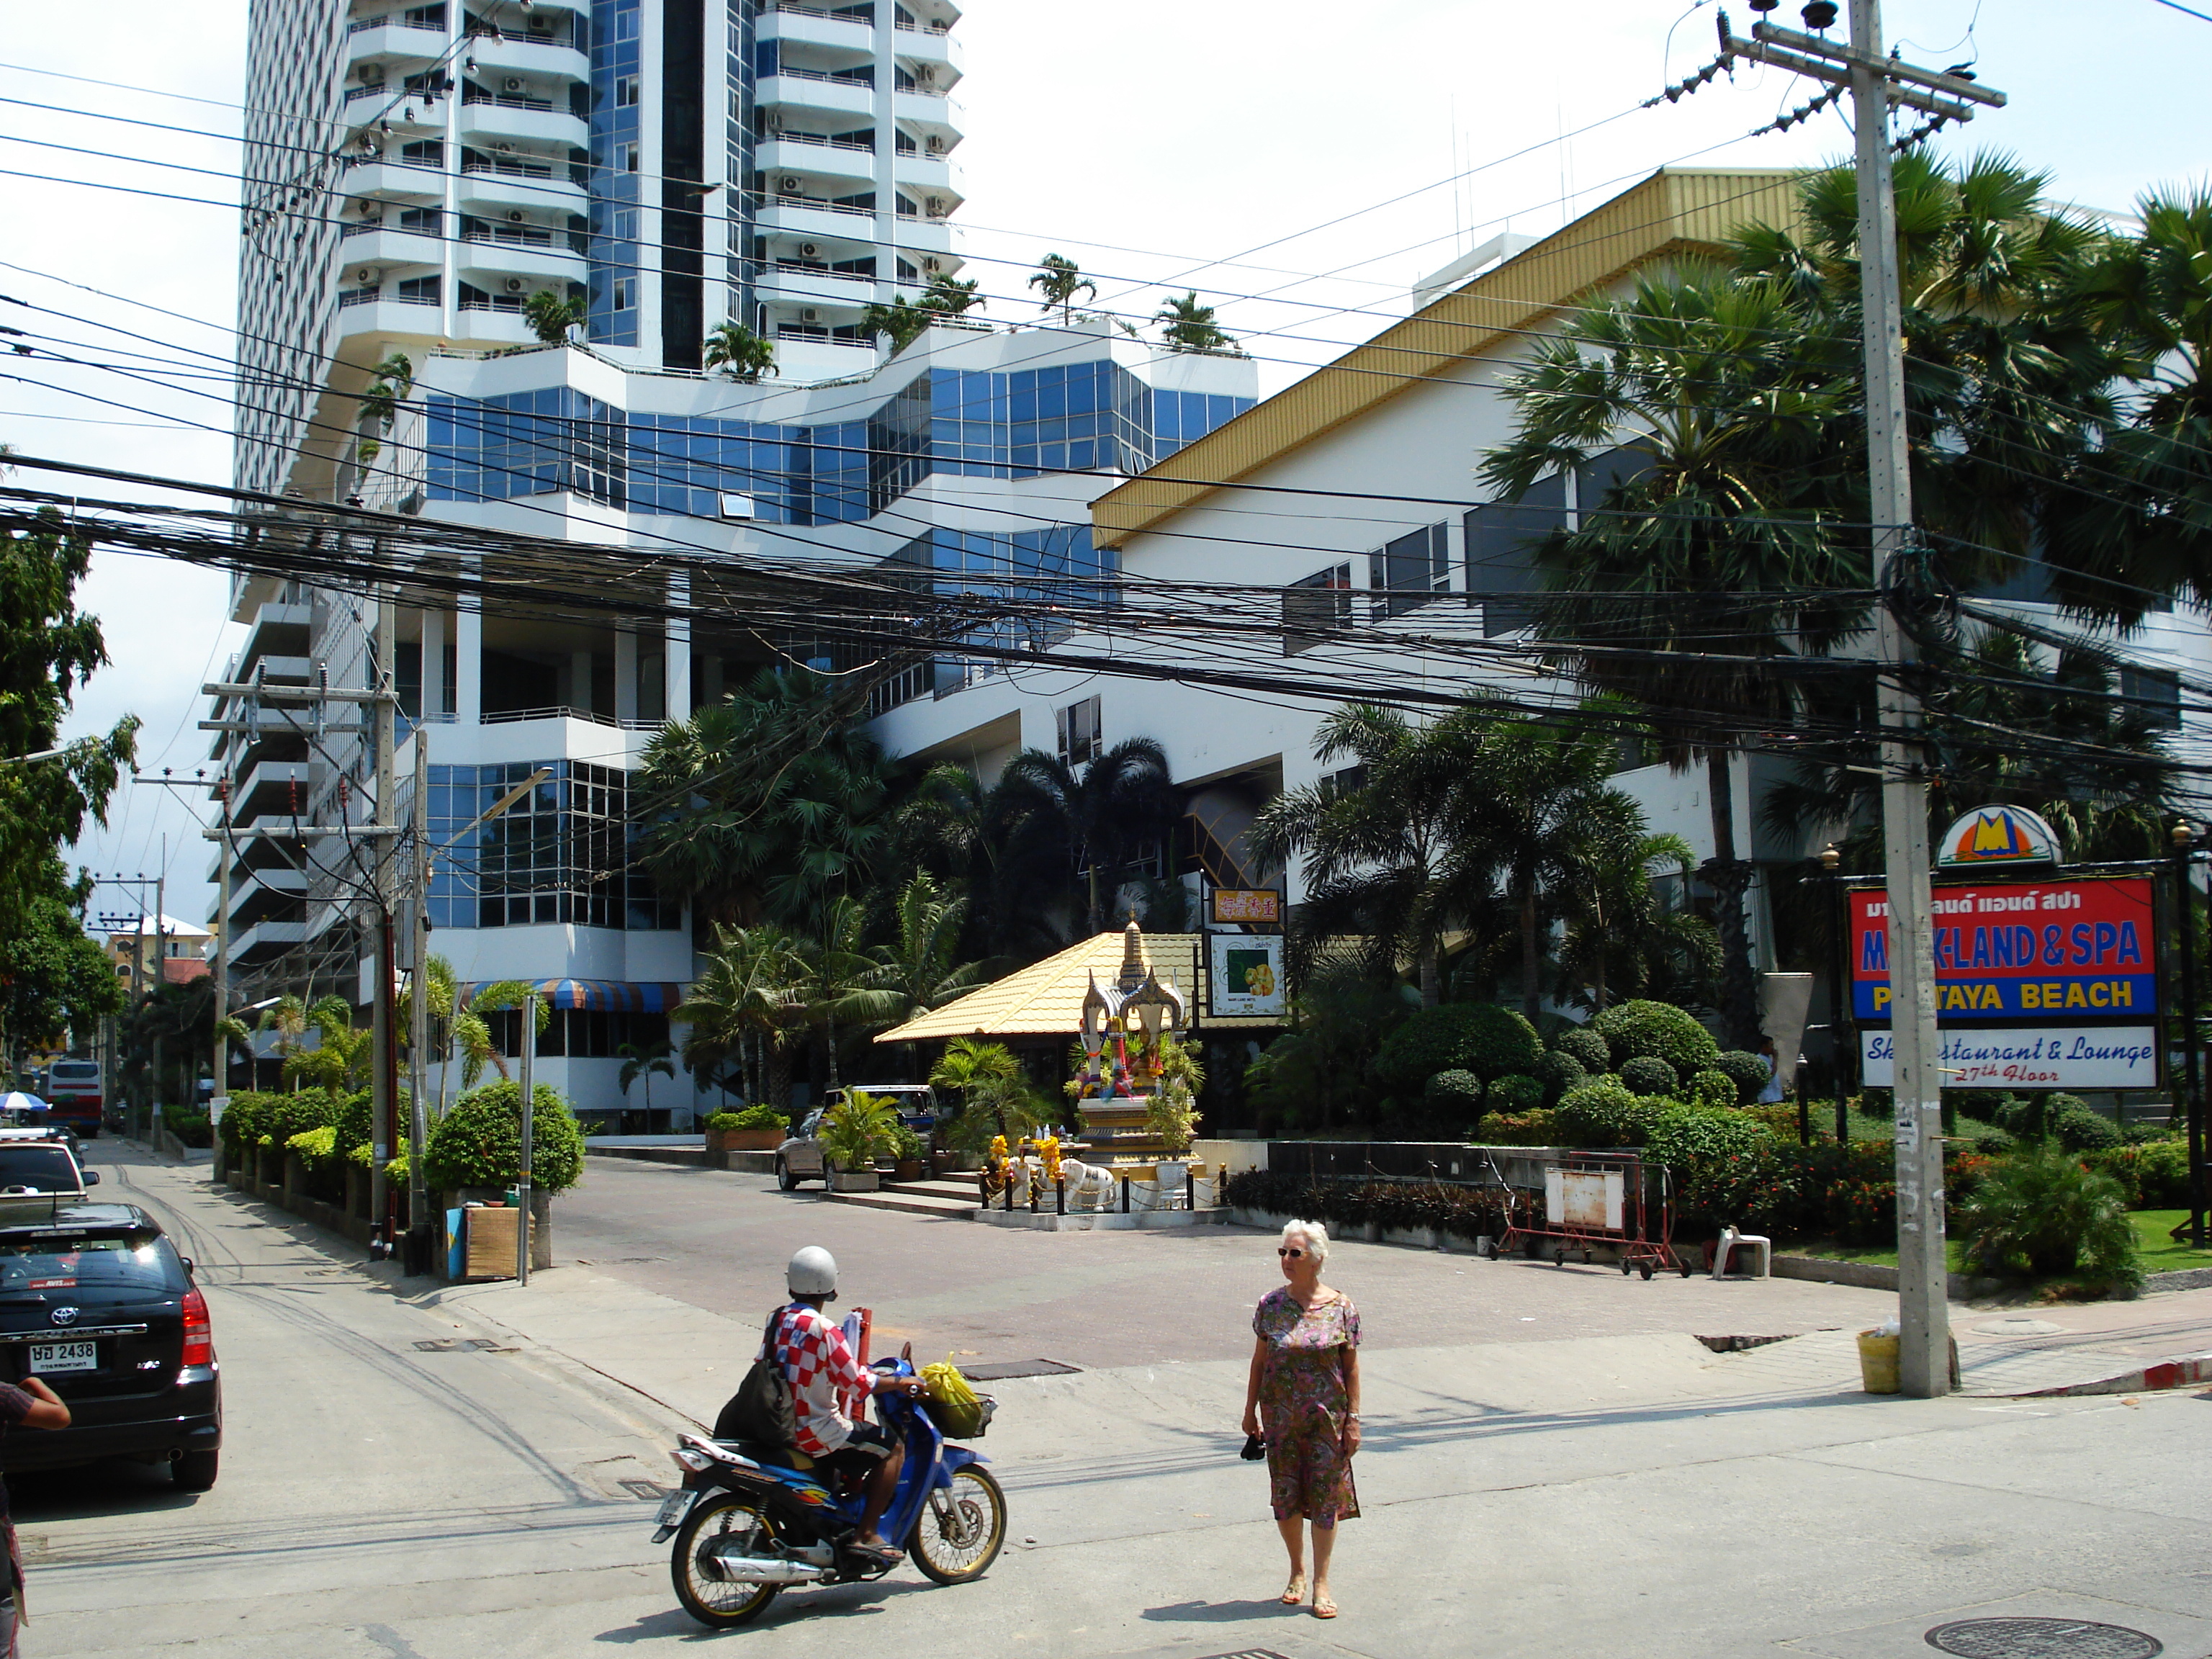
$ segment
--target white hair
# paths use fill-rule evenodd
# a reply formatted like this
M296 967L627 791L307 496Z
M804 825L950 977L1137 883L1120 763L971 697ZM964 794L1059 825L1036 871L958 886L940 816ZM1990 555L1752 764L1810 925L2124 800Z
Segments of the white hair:
M1329 1238L1325 1226L1321 1222L1294 1219L1285 1224L1281 1231L1281 1242L1286 1246L1294 1237L1304 1239L1308 1251L1317 1265L1325 1261L1329 1248Z

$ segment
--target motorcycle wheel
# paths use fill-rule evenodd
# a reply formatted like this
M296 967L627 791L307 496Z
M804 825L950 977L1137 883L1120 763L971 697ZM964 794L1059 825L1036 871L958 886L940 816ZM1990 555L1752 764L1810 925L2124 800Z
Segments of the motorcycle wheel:
M757 1617L775 1599L781 1586L775 1583L735 1583L714 1579L706 1575L700 1559L703 1548L732 1534L752 1535L764 1543L772 1539L772 1528L757 1503L738 1494L726 1492L709 1498L695 1507L672 1541L671 1572L675 1592L686 1613L713 1630L733 1627Z
M970 1463L952 1473L951 1488L931 1491L907 1542L914 1564L929 1578L940 1584L964 1583L981 1577L1002 1547L1006 1530L1006 1507L1003 1492L993 1476L982 1467Z

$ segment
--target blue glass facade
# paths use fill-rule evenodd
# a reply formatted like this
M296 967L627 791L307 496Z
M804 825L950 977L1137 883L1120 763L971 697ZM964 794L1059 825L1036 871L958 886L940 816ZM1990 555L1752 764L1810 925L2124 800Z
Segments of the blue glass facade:
M860 521L884 510L933 472L1017 478L1060 469L1142 471L1251 405L1250 398L1155 390L1110 361L1007 373L935 370L897 389L867 418L811 426L782 426L696 416L629 415L567 387L473 401L434 395L429 400L428 495L434 501L488 501L569 489L629 511L715 517L718 491L750 494L762 522L800 525Z
M756 0L727 0L726 86L726 165L722 198L728 213L729 247L734 255L750 252L753 215L755 82L748 69L754 57ZM742 258L732 260L730 317L757 327L750 264Z
M590 221L591 253L588 278L588 337L596 343L635 346L641 284L638 277L641 153L641 13L639 0L594 0L592 14L590 131L592 190Z
M636 834L627 816L626 774L584 763L562 760L483 766L431 765L428 819L433 844L446 843L542 765L554 775L500 817L469 831L433 869L429 897L432 921L439 929L562 924L631 930L662 930L681 927L681 908L656 895L649 880L632 866Z

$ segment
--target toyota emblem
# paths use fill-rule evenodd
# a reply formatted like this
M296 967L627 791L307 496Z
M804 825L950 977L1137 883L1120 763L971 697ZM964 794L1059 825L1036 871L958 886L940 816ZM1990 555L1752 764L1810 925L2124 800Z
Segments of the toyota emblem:
M62 1305L52 1309L50 1315L51 1322L57 1326L68 1326L75 1324L80 1316L81 1309L73 1305Z

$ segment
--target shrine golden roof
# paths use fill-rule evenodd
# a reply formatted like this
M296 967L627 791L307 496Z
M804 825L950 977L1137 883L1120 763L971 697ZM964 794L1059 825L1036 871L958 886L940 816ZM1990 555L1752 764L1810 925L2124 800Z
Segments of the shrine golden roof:
M1125 940L1121 929L1109 929L876 1036L877 1042L939 1040L959 1036L1074 1036L1080 1029L1084 999L1094 973L1102 985L1112 983L1121 967ZM1172 983L1194 1007L1200 1000L1200 935L1195 933L1146 933L1141 941L1145 960L1163 981Z

